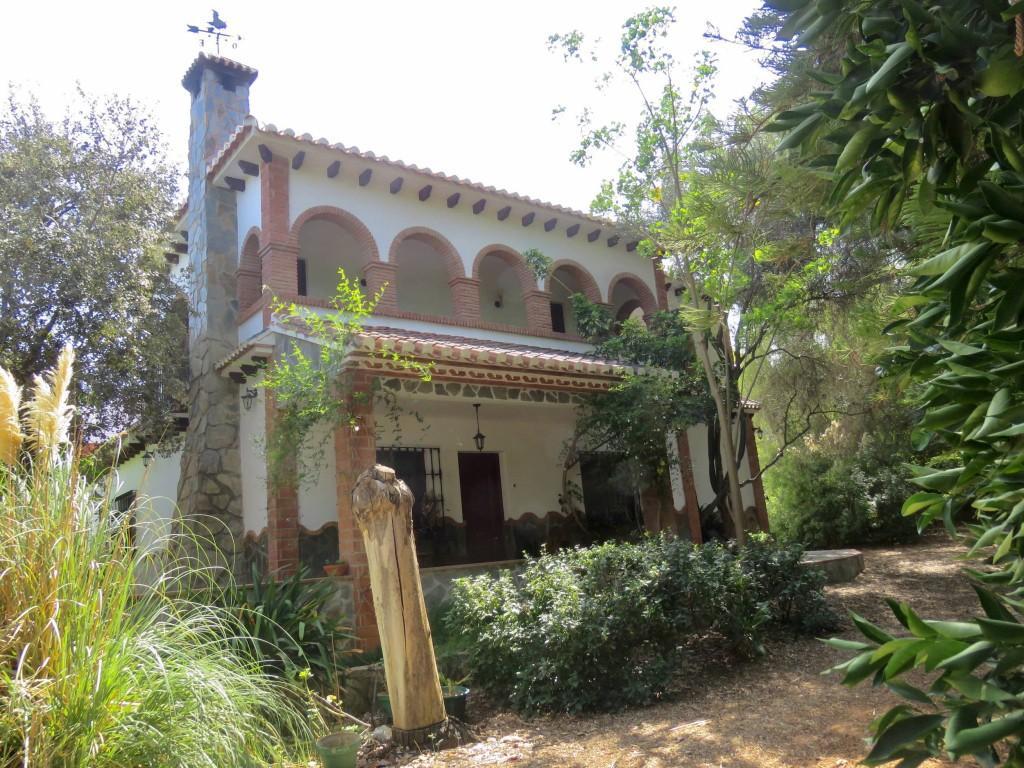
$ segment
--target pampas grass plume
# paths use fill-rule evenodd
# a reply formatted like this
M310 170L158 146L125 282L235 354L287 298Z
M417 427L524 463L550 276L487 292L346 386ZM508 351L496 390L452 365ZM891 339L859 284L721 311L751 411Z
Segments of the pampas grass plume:
M21 397L22 391L9 371L0 367L0 462L10 466L14 464L18 457L24 437L21 427L20 419Z
M56 367L47 373L46 377L34 376L33 397L27 406L27 419L30 438L38 457L51 463L58 458L61 447L69 442L69 433L73 408L68 403L74 358L73 348L68 343L61 351Z

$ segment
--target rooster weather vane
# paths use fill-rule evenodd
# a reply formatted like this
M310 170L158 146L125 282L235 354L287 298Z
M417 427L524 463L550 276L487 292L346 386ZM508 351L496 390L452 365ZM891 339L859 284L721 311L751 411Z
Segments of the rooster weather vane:
M212 12L213 16L211 20L205 24L205 29L200 25L187 25L188 32L212 38L215 42L217 54L220 55L221 40L232 41L232 48L237 48L237 43L243 39L240 35L233 35L225 31L227 28L227 23L220 18L218 11L214 9ZM201 46L205 45L206 40L201 40Z

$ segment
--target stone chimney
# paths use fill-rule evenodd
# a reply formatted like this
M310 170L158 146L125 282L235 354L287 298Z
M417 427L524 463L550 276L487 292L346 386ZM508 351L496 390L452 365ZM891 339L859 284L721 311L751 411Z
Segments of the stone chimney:
M189 142L188 201L186 220L190 272L189 365L189 423L184 440L178 494L180 529L202 540L205 557L236 570L243 532L239 438L239 385L218 375L213 367L237 346L237 300L235 276L238 267L237 216L234 192L212 186L207 180L207 166L249 114L249 87L258 75L256 70L225 58L200 53L181 81L191 95L191 122Z

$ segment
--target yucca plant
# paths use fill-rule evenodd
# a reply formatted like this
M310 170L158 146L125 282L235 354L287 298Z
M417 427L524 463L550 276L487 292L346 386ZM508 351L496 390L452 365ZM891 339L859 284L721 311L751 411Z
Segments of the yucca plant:
M301 693L284 681L265 675L243 641L244 631L221 609L183 598L181 584L208 578L212 589L214 576L191 561L161 563L163 576L154 583L142 584L140 564L145 555L130 545L127 520L113 512L112 489L103 492L82 478L68 438L73 411L67 402L74 354L66 347L55 370L34 382L31 400L21 409L21 391L9 373L0 369L0 766L251 766L282 761L290 747L301 749L310 736ZM162 546L162 553L186 548Z

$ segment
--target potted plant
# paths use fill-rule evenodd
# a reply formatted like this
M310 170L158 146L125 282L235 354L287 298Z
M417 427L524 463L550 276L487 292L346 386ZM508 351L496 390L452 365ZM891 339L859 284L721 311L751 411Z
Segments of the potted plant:
M299 679L305 685L308 699L308 713L315 732L329 731L315 740L315 748L323 768L356 768L358 753L363 741L363 734L369 728L368 724L343 711L341 702L333 693L323 697L308 686L311 675L309 668L299 672ZM344 721L350 721L350 725L340 725ZM329 725L328 720L333 721L333 726Z
M326 576L334 578L346 576L349 574L349 563L343 559L336 562L324 564L323 569Z
M356 768L359 749L362 743L362 736L354 726L349 726L316 739L315 746L323 768Z
M468 698L471 690L463 684L466 678L454 681L443 674L439 674L441 689L446 714L461 721L465 721L466 717ZM377 703L379 711L383 714L387 721L393 718L389 694L385 692L377 693Z
M461 721L466 721L467 706L470 689L463 684L467 678L453 680L442 674L440 680L445 709L447 715Z

